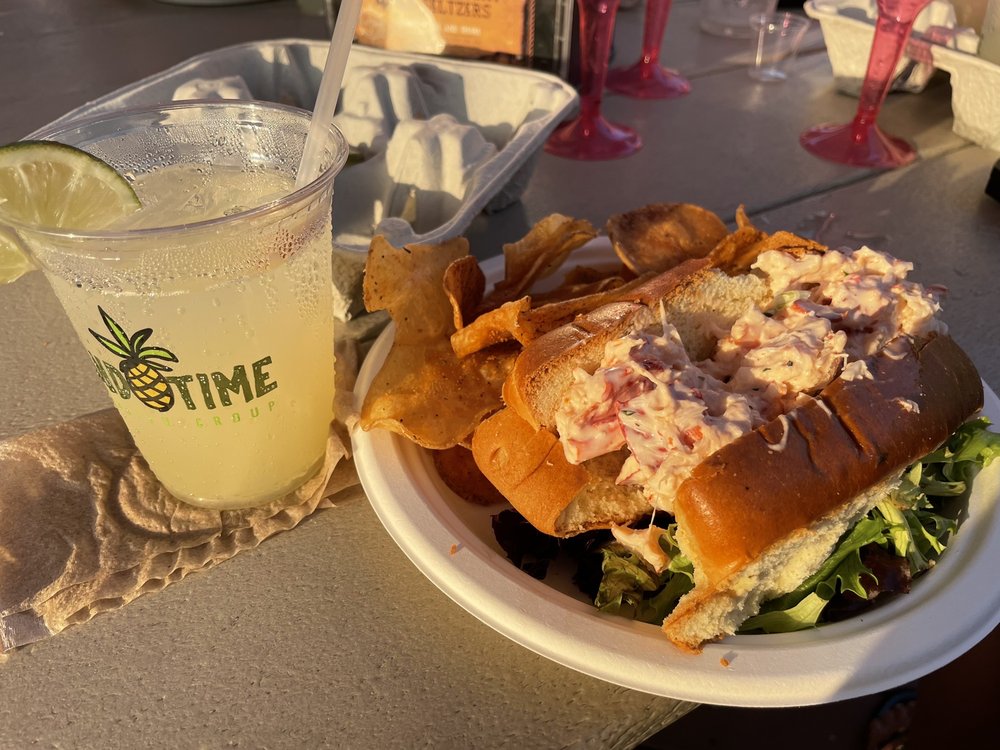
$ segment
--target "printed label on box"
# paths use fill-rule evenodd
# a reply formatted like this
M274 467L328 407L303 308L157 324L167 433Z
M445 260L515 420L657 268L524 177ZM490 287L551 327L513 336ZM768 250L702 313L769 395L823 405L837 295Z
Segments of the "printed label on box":
M531 0L363 0L356 36L357 42L391 50L462 56L478 56L497 53L518 56L523 54L524 17L525 5Z

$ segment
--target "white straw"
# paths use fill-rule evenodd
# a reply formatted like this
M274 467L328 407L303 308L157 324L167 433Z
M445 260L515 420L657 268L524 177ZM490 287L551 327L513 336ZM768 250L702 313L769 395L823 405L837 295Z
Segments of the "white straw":
M311 182L319 175L322 149L327 131L334 115L360 11L362 0L342 0L337 16L330 46L301 160L298 170L295 187L299 188Z

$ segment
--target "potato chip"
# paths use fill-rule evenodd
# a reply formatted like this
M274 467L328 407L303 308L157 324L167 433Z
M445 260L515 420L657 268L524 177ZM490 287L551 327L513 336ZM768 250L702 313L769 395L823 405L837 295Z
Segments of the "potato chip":
M525 338L522 343L526 343L533 339L570 322L579 315L588 313L604 305L618 300L647 279L647 277L641 277L616 287L569 299L556 301L537 306L521 315L519 321L524 337L531 336L532 339Z
M401 344L445 340L454 330L452 306L443 289L443 278L446 270L452 262L468 255L468 241L462 237L436 244L410 244L398 249L381 236L375 236L370 245L363 285L363 299L368 312L386 309L396 325L395 344Z
M747 273L760 254L769 250L781 250L793 252L822 252L827 249L824 245L786 231L780 231L770 235L753 226L742 205L737 209L736 220L738 229L724 238L709 254L711 263L732 275Z
M787 231L782 230L767 236L760 244L758 254L771 250L779 250L793 253L824 252L829 249L822 244Z
M459 358L463 358L472 353L506 341L516 340L522 343L535 337L529 332L522 332L520 315L530 309L531 303L529 296L507 303L480 315L468 325L452 334L451 339L452 348Z
M597 232L587 220L575 220L556 213L543 219L533 226L527 235L517 242L504 245L505 275L487 298L485 304L491 308L519 298L537 281L555 272L572 252L597 236Z
M364 283L364 299L369 310L386 309L396 325L394 342L379 372L373 380L361 409L360 426L366 430L381 427L403 435L423 447L442 449L455 445L467 438L483 418L501 406L500 387L513 362L514 352L496 347L488 353L459 360L452 350L449 338L454 329L452 305L442 285L445 272L453 262L468 255L468 243L462 238L434 245L413 244L397 249L380 236L371 242Z
M708 256L712 265L722 269L731 275L741 274L749 271L751 264L755 261L758 254L756 248L758 244L768 236L748 223L722 239L716 247L712 249Z
M622 287L627 283L622 276L612 276L587 283L565 283L554 289L543 293L531 294L533 306L574 299L592 294L609 291Z
M740 204L737 209L735 219L738 230L748 226L753 228L753 225L746 213L744 204Z
M443 280L444 291L452 306L454 326L457 330L463 328L467 322L473 319L476 311L482 301L485 290L485 277L476 259L472 256L467 256L453 261L446 269Z
M554 301L535 306L535 299L526 297L482 314L468 326L452 335L453 349L460 358L502 342L513 341L526 345L543 334L570 322L579 315L587 313L606 304L628 297L628 293L648 279L648 275L623 284L619 278L619 285L589 294Z
M621 278L629 281L636 275L620 263L611 267L597 267L585 265L576 266L567 270L562 285L581 285L594 283L611 278Z
M498 347L459 360L447 339L434 343L394 345L370 387L361 410L360 426L366 430L384 428L402 435L425 448L444 449L462 443L486 416L501 407L500 388L513 363L518 349Z
M439 475L446 485L458 496L469 502L480 505L489 505L507 502L505 498L483 474L475 462L471 450L463 446L456 446L452 448L432 452L434 463Z
M660 272L674 267L686 260L705 257L727 234L726 226L715 213L694 204L677 203L673 204L652 204L636 210L613 216L607 222L606 229L617 255L628 268L638 274L649 271Z

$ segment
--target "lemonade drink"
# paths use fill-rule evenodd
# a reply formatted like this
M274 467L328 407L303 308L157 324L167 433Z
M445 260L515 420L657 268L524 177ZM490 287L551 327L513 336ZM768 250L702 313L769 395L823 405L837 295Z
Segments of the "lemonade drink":
M294 170L309 121L276 107L278 113L260 112L261 105L229 105L224 108L255 108L252 126L216 110L214 121L203 127L188 109L177 120L186 147L199 134L212 141L189 162L159 156L133 170L134 161L120 159L119 125L108 123L115 140L101 153L101 142L83 146L117 167L132 181L143 208L96 236L57 236L19 232L32 255L38 260L147 462L165 487L181 500L214 508L250 507L283 496L313 475L323 460L332 414L334 376L331 267L331 212L332 177L346 156L346 143L334 130L325 175L293 195Z
M280 496L304 481L321 463L332 415L333 374L331 285L314 282L329 275L331 226L329 212L294 220L281 244L256 249L254 242L275 243L275 237L233 237L225 233L198 244L200 253L232 256L226 242L250 243L239 251L260 259L260 267L245 275L161 282L160 289L112 291L81 276L71 280L56 276L51 282L148 464L174 496L196 502L232 498L236 505L257 504ZM258 206L265 198L290 194L293 180L275 173L258 173L252 181L240 170L224 169L213 172L188 165L174 165L138 178L134 184L144 208L114 229L132 229L190 223L222 216L227 205ZM117 325L130 340L138 330L152 329L144 344L174 356L143 356L141 348L117 345L113 330Z

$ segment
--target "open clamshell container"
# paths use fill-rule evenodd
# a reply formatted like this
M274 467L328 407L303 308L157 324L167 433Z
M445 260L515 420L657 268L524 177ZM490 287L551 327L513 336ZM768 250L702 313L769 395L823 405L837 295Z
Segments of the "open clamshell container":
M893 89L917 93L921 92L937 69L950 73L953 132L985 148L1000 150L1000 66L977 56L980 38L972 28L957 27L953 5L943 0L935 0L918 16L913 32L897 68ZM808 0L804 6L805 12L820 23L838 88L846 93L857 94L864 76L874 33L875 7L873 0Z
M379 50L355 45L350 53L336 122L351 145L352 157L347 168L337 177L333 216L338 317L346 319L359 311L361 270L371 237L382 233L395 245L413 242L436 242L462 233L480 211L497 211L518 200L527 184L542 144L555 127L575 109L578 99L574 88L552 75L514 67ZM329 46L327 41L284 39L241 44L206 53L110 93L63 115L57 123L106 111L183 99L244 98L278 102L313 110Z
M877 16L875 0L808 0L804 5L805 14L819 22L838 89L852 95L858 95L867 68ZM919 93L925 88L935 70L930 51L931 47L949 48L975 54L979 41L978 35L971 29L957 26L954 7L946 0L933 0L918 16L914 24L912 35L896 68L893 83L893 90Z
M951 104L954 117L953 130L956 134L987 149L1000 150L1000 66L973 54L942 47L936 47L932 50L934 66L949 73L952 92Z

